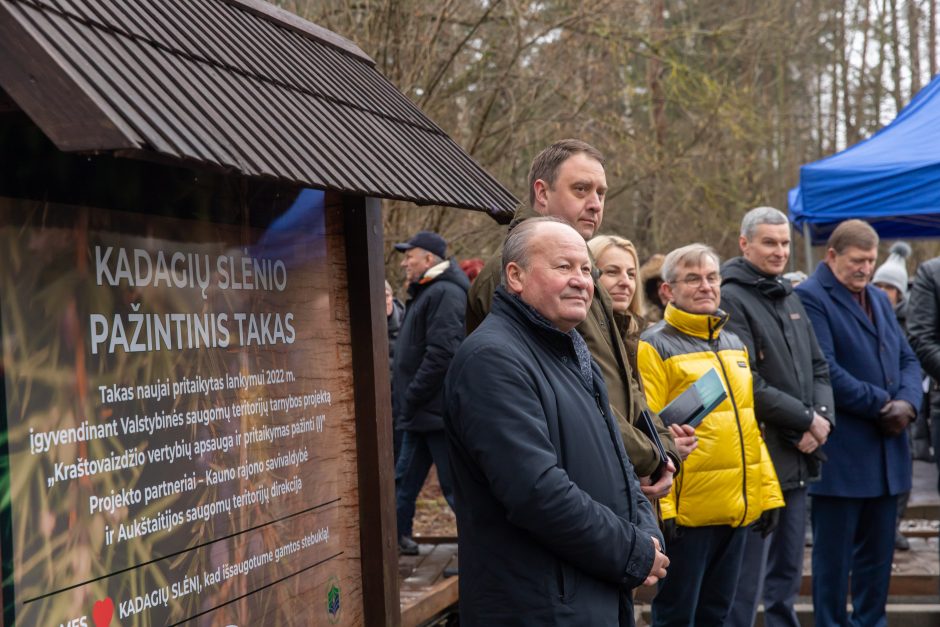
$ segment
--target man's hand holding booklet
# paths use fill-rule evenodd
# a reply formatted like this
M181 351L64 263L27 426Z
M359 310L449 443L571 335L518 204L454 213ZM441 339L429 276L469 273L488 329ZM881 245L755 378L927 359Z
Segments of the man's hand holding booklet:
M727 393L716 370L712 368L691 386L660 411L659 414L665 425L688 425L696 428L708 414L727 398ZM649 479L655 483L669 462L664 446L649 411L644 409L636 425L650 440L656 448L660 461L659 467ZM694 443L683 454L683 460L694 447Z

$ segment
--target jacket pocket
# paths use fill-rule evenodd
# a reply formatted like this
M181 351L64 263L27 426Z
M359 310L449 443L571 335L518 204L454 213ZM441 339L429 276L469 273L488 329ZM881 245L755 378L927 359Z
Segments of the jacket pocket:
M575 569L570 568L562 560L556 560L556 574L558 590L558 597L560 601L567 604L573 600L577 592L579 576Z

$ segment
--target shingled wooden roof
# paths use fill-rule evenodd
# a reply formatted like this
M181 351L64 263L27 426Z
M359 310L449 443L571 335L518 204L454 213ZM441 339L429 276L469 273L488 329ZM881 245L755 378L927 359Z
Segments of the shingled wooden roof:
M258 0L0 0L0 86L62 151L115 151L118 156L167 158L208 165L250 176L269 177L307 186L373 196L486 211L500 221L509 220L518 201L375 69L374 62L349 40Z

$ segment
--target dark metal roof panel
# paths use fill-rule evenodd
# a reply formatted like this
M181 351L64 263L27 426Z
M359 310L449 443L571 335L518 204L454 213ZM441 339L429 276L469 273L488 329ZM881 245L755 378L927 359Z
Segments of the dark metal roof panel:
M473 161L465 152L374 68L372 61L350 42L255 0L0 0L0 18L5 29L15 28L50 52L46 70L67 77L100 108L100 114L123 132L126 144L178 159L193 160L256 176L268 176L306 185L374 196L484 210L498 219L509 219L518 201ZM23 89L8 89L26 113L42 104Z

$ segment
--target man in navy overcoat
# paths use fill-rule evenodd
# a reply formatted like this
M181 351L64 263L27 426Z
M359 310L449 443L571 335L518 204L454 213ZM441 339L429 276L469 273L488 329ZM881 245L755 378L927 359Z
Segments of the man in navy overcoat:
M886 625L886 606L894 543L897 496L911 489L911 469L909 444L905 428L914 418L922 396L919 365L900 328L886 295L869 285L877 255L878 236L868 223L851 219L838 225L828 240L826 257L811 277L797 288L829 365L836 410L836 426L822 450L829 459L823 466L821 481L811 486L814 541L812 563L815 624L820 627L849 625L868 626ZM846 604L850 574L853 614L847 617Z

